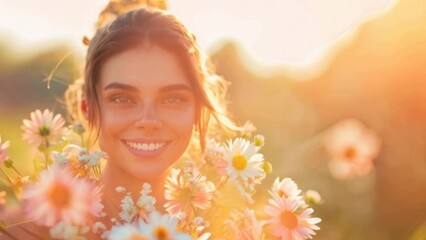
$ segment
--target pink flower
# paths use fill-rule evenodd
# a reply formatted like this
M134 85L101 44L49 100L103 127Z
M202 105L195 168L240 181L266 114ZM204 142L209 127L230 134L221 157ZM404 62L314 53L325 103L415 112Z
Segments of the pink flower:
M279 237L283 240L298 240L311 239L315 234L314 230L318 230L320 229L316 224L322 221L320 218L312 218L313 209L311 208L304 209L297 199L280 197L276 194L274 194L272 199L269 199L270 205L265 206L265 212L269 217L268 222L272 235Z
M200 208L201 209L205 209L210 206L213 195L215 188L214 184L206 179L206 177L201 175L198 171L194 171L190 173L185 173L178 169L171 169L170 175L167 178L165 184L165 199L169 201L165 205L166 210L172 215L176 214L182 211L187 213L192 210L192 207Z
M10 145L10 143L11 142L7 141L3 143L2 142L1 135L0 137L0 165L4 163L8 158L8 149Z
M23 137L28 143L38 147L43 144L45 147L49 147L49 145L55 144L60 134L65 123L65 121L60 114L53 116L53 112L46 109L42 112L38 109L31 113L31 120L24 119L22 128L24 131Z
M359 121L355 119L348 119L339 123L331 129L325 144L331 158L329 162L329 168L332 175L338 178L349 178L354 176L367 174L373 166L372 162L377 156L380 150L381 142L378 136L373 131L368 129Z
M40 224L48 226L52 226L60 221L80 225L87 223L91 216L98 216L102 208L101 201L101 192L99 187L92 183L80 178L74 177L67 168L61 168L54 164L50 169L41 173L39 177L38 181L24 189L23 198L26 200L24 209L29 219L34 219Z
M222 147L220 143L218 143L213 139L208 139L206 148L203 154L203 157L206 162L207 163L215 167L217 173L221 176L227 176L227 171L228 163L226 159L226 152L224 148L225 147Z
M263 229L264 221L260 221L256 218L254 210L246 208L242 210L235 210L230 213L230 218L224 221L224 225L225 229L229 229L231 231L226 232L226 236L230 239L249 240L257 240L264 239Z
M241 135L245 138L250 138L254 132L258 131L257 130L256 126L251 122L250 121L246 121L243 126L241 130Z

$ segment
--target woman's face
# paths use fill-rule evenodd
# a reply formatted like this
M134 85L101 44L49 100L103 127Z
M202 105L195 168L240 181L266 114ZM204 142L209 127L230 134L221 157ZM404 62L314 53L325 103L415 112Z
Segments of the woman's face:
M195 102L193 90L189 81L174 55L156 46L145 47L138 46L113 56L106 61L100 70L100 80L97 87L100 109L100 128L99 143L102 150L109 154L108 167L121 173L125 176L130 174L134 177L145 179L152 179L160 176L179 158L186 149L191 138L195 120Z

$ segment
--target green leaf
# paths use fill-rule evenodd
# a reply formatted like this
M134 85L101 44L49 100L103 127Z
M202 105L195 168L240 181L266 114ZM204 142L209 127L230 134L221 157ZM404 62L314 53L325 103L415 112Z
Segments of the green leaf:
M13 166L13 161L10 159L9 159L4 162L4 163L7 168L12 168Z

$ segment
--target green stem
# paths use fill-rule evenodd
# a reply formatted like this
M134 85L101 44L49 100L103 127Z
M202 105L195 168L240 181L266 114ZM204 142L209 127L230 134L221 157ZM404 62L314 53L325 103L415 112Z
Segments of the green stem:
M95 166L90 167L91 171L92 169L93 174L95 177L96 179L97 177L97 175ZM89 174L90 176L90 173Z
M190 204L194 215L194 219L195 218L197 217L197 213L195 208L194 205Z
M0 232L6 235L12 239L19 239L12 236L12 234L7 231L7 228L15 227L19 228L23 231L24 231L35 238L32 239L45 239L41 236L37 235L37 234L30 231L25 228L22 224L34 221L35 220L27 220L29 221L25 221L10 225L5 227L1 224L0 225Z
M100 170L99 166L93 166L92 169L95 177L99 180L100 178Z
M85 142L83 136L83 134L79 134L81 139L82 145L82 147L85 147Z
M49 143L47 137L45 140L45 144L46 148L44 149L45 161L45 166L46 170L48 170L49 162Z
M197 181L203 176L205 175L201 174L202 172L203 174L203 171L207 165L208 164L203 164L199 170L200 175L199 173L197 180Z
M48 152L46 149L45 154L45 167L47 171L48 169L48 158L49 160L48 156Z
M224 180L222 182L221 181L217 187L217 189L219 189L224 186L228 179L228 176L226 176Z
M97 178L98 180L98 174L96 166L92 166L94 167L91 167L94 175L96 179Z
M96 168L96 175L97 179L100 179L100 174L99 169L96 165L95 170Z
M0 166L0 170L4 175L11 185L13 185L13 183L12 179L8 176L6 172L4 172L4 171Z
M14 166L10 167L22 178L23 176Z
M0 184L6 185L10 183L2 178L0 178Z

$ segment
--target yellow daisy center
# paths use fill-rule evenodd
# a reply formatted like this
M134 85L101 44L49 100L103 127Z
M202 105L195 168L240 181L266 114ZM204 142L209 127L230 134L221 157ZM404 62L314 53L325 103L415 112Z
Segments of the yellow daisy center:
M237 170L240 171L244 171L247 167L248 162L246 158L244 156L240 155L235 155L233 158L232 163L233 167Z
M298 221L297 217L293 212L289 211L283 211L280 216L280 220L281 224L282 225L286 228L291 230L295 229L298 225Z
M191 187L188 186L183 188L181 193L179 199L183 204L186 204L192 200L193 196L193 191Z
M54 187L53 185L47 195L51 203L52 204L57 208L63 208L69 205L71 198L72 195L69 188L66 186L62 184L55 184Z
M50 132L50 130L48 126L43 125L43 127L42 125L39 129L39 135L43 137L45 137L49 136Z
M345 158L349 160L353 160L356 157L357 153L356 149L354 147L350 146L351 147L346 148L344 152L344 154Z
M161 226L157 227L156 227L154 231L154 235L156 236L158 240L165 240L169 239L169 237L168 230L165 228Z
M283 198L281 197L288 198L288 196L286 192L284 190L280 189L277 191L277 192L280 197Z

